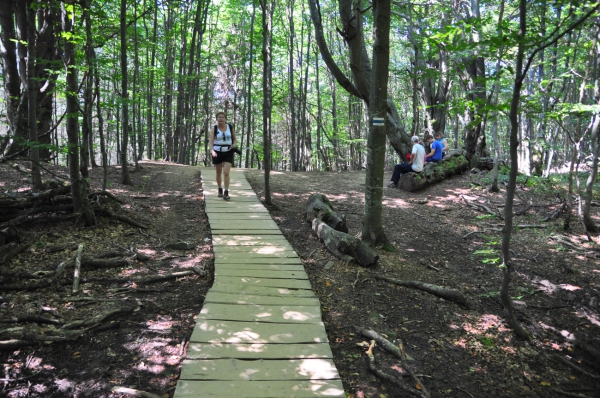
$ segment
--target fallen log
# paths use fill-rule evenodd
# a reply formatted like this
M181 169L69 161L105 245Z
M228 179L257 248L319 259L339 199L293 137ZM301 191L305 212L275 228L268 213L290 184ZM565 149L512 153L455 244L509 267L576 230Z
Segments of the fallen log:
M305 212L305 220L310 223L315 218L324 222L333 229L346 233L348 232L345 216L337 213L325 195L317 193L313 193L309 197Z
M469 305L466 297L460 292L458 290L445 288L440 286L417 281L403 281L379 275L374 275L375 279L383 280L393 284L422 290L447 300L453 301L469 309Z
M114 259L101 259L89 257L82 257L82 267L89 269L112 268L125 267L129 264L128 260L124 258Z
M446 179L454 175L460 174L464 171L468 170L469 164L468 160L462 155L447 155L442 162L434 163L427 163L422 172L418 173L411 172L402 174L399 180L398 185L399 188L405 191L411 192L420 190Z
M349 262L356 260L361 266L370 267L376 264L379 258L368 246L359 239L353 236L343 232L337 231L319 219L315 218L312 223L312 228L315 235L321 239L330 253L344 261Z

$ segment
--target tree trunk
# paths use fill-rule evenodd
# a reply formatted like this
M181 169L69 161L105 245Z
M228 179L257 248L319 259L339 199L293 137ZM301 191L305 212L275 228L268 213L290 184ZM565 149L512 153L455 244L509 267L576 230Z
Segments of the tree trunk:
M510 124L510 152L511 166L509 176L509 180L506 191L505 208L505 222L502 237L502 244L503 266L502 264L503 279L500 292L500 298L504 307L504 313L507 322L517 336L526 339L530 338L529 334L519 323L515 317L512 301L509 291L513 264L512 263L510 245L513 226L513 203L515 194L517 173L518 173L518 132L519 128L518 117L519 105L524 76L523 65L526 31L527 24L526 17L526 0L520 0L519 5L519 14L520 28L518 34L518 46L516 64L516 73L509 116Z
M83 207L83 201L87 199L82 194L79 165L79 128L78 124L79 108L79 102L77 96L78 89L77 72L75 60L75 50L73 42L66 37L63 45L65 58L66 80L66 127L68 143L68 162L74 211L81 211ZM73 23L74 13L67 12L67 7L70 3L66 1L62 3L62 30L67 34L74 35Z
M385 234L383 230L382 213L382 205L385 152L385 121L387 117L387 111L389 64L389 58L390 48L389 43L390 21L390 0L373 0L374 20L373 35L374 39L373 50L373 72L371 76L369 104L369 120L370 124L367 149L367 168L365 182L365 196L363 226L361 233L363 241L373 245L382 245L386 250L395 251Z
M36 18L36 14L33 0L28 0L27 15L27 45L28 51L27 74L28 108L29 142L32 146L30 148L30 156L32 164L31 169L33 188L39 191L42 187L39 151L37 146L38 142L37 119L36 114L37 106L36 102L37 98L36 62L35 28Z
M120 19L121 50L121 69L122 79L121 83L122 129L121 152L122 182L125 185L133 185L129 174L128 162L127 158L129 133L128 90L127 48L127 36L126 32L127 24L126 18L127 0L121 0Z
M26 136L27 126L27 115L23 113L23 109L24 93L21 92L21 80L20 80L17 57L17 44L19 41L15 29L13 11L17 5L15 0L8 0L0 8L0 37L2 44L0 47L0 55L2 59L2 67L4 87L4 97L6 105L7 119L12 135L17 136ZM20 150L17 140L13 140L13 144L8 149L7 154L18 152Z
M263 64L263 150L264 154L263 163L264 164L265 202L268 206L272 205L270 181L271 161L271 128L272 106L272 26L274 7L275 2L272 0L260 0L262 11L263 42L262 46Z

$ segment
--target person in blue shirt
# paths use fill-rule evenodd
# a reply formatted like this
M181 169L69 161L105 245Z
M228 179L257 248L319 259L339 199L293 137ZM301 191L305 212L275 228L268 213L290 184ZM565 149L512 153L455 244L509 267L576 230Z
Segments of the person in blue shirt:
M443 157L447 154L449 149L448 140L444 137L442 132L436 132L435 135L435 140L440 142L443 145L442 156Z
M440 141L434 140L434 136L429 135L425 137L429 143L431 148L431 152L426 155L426 162L440 162L442 159L443 145Z

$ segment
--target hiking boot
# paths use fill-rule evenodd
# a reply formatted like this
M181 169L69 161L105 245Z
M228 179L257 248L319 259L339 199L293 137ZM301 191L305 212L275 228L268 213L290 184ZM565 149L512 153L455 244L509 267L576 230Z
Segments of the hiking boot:
M218 197L223 197L223 190L222 188L218 188Z
M398 184L396 183L392 183L394 182L390 183L390 184L386 186L389 188L397 188L398 186Z
M223 195L223 199L226 201L229 201L230 199L230 197L228 193L228 190L225 190Z

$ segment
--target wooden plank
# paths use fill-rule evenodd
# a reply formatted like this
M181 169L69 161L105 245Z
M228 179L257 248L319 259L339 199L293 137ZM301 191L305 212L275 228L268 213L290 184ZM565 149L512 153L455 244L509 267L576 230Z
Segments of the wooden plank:
M320 306L292 306L270 305L240 304L205 303L197 319L218 320L226 320L248 322L263 322L280 324L285 323L305 324L312 323L322 323Z
M248 220L244 220L237 222L231 222L231 220L220 220L217 218L211 219L210 226L211 230L218 229L233 229L237 230L252 229L274 229L279 231L279 227L273 219L265 220L258 220L252 221Z
M217 279L210 290L217 292L262 295L280 297L314 297L313 291L308 289L291 289L280 287L250 286L241 286L238 284L231 284L221 283Z
M207 205L210 207L206 209L206 213L217 212L223 212L226 210L233 212L264 212L268 214L268 210L260 203L257 204L237 202L228 202L223 200Z
M258 199L255 193L251 188L247 189L240 189L240 187L235 187L237 188L230 187L230 194L234 193L239 196L250 197L255 198L258 202ZM217 197L218 193L218 187L207 186L203 188L203 193L207 196L212 196Z
M240 219L257 220L273 220L268 212L263 212L259 213L255 212L241 213L233 213L229 212L225 213L219 212L213 213L207 213L209 220L236 220Z
M249 287L266 287L310 290L311 286L310 281L298 279L279 279L259 278L235 276L219 276L215 278L214 285L228 285L236 287L242 290Z
M217 233L222 235L225 234L240 235L238 234L255 235L281 235L281 231L278 229L272 229L268 230L260 229L240 229L218 228L211 228L213 233Z
M189 342L218 344L219 343L235 343L254 344L258 343L283 344L316 343L323 343L328 342L323 323L315 323L299 324L287 323L279 324L256 322L240 322L224 320L210 320L200 319L196 324Z
M221 235L213 234L212 238L215 245L216 244L222 244L224 243L233 245L248 244L252 245L259 244L286 243L289 241L281 234L275 237L271 236L267 236L263 237L252 235Z
M261 269L260 267L268 268L271 265L290 265L303 266L302 261L297 257L268 258L253 257L251 258L230 254L224 254L215 259L215 264L227 266L243 265L251 268L251 266L255 265L254 269Z
M262 257L267 258L275 258L298 257L296 253L291 246L217 246L213 246L213 251L216 256L226 255L243 257L244 256L260 258Z
M186 358L191 359L225 359L229 358L248 359L291 359L314 358L331 358L333 357L329 343L303 344L265 344L261 343L249 344L229 344L189 343Z
M179 380L174 394L174 398L186 397L201 397L238 398L242 397L251 398L279 398L302 397L346 397L341 380L283 381L271 381L267 383L259 381L201 381Z
M320 302L315 296L311 297L289 297L257 295L231 293L215 292L211 289L206 296L203 304L211 303L234 304L247 304L270 305L299 305L306 306L310 305L315 306L319 306Z
M297 255L292 246L286 241L281 241L278 243L260 245L238 245L216 244L213 245L213 252L217 255L223 253L247 253L254 256L279 257L283 256L288 257L293 257Z
M255 197L242 196L238 195L233 191L230 191L229 194L230 198L229 202L225 201L222 197L218 197L216 193L214 196L205 194L204 199L207 205L215 203L215 204L223 202L230 203L248 203L257 204L261 202Z
M252 277L259 278L282 279L308 279L306 272L302 269L289 271L275 270L252 270L241 268L225 268L215 267L215 276L229 276Z
M179 380L228 380L251 381L296 380L335 380L340 378L332 359L297 359L289 360L281 359L269 360L261 359L255 360L233 359L199 360L185 359Z
M249 261L244 261L241 258L240 262L229 262L221 261L221 259L216 259L215 264L220 270L232 268L234 269L261 270L288 271L304 270L304 266L299 259L291 258L286 258L282 259L246 259Z

